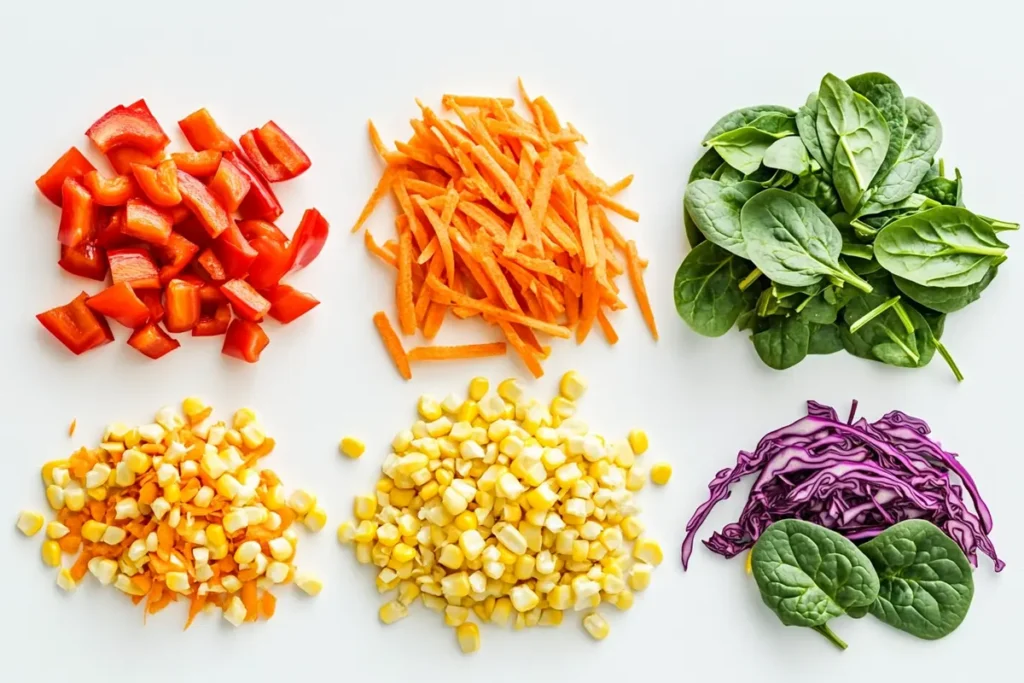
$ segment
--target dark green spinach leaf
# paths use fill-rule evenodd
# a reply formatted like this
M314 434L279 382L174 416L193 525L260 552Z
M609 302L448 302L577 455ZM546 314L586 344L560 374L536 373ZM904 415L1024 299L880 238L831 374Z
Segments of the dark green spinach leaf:
M739 282L752 269L751 265L709 241L700 244L691 250L677 271L674 284L674 296L677 312L692 329L702 335L712 337L724 335L735 324L737 319L747 306L744 295L739 289Z
M766 167L783 170L798 176L803 176L811 171L811 160L804 144L799 137L791 136L776 140L766 151L762 162Z
M827 355L842 351L844 347L839 327L835 324L812 325L808 349L808 355Z
M921 286L913 282L897 276L893 278L900 291L915 302L929 309L948 314L962 309L979 299L982 293L995 278L998 272L998 268L991 268L980 282L968 286L943 288Z
M721 247L743 258L747 257L740 222L741 209L748 200L762 190L761 185L749 181L745 181L732 185L725 185L713 180L703 179L689 183L684 198L684 208L697 227L707 239Z
M913 97L905 99L907 123L902 150L896 162L871 192L871 200L880 204L894 204L908 197L914 192L931 167L932 161L941 143L942 137L942 129L938 117L928 105Z
M774 318L768 328L754 334L752 339L756 352L764 364L776 370L783 370L798 364L807 356L810 338L810 330L807 322L797 315Z
M794 116L796 112L786 107L771 105L756 105L735 110L727 114L718 120L705 135L702 139L702 145L723 133L743 127L767 113L779 113L789 116Z
M879 182L896 162L902 150L907 123L904 96L899 85L885 74L877 73L865 73L848 79L847 82L854 91L864 96L879 110L889 129L890 135L888 148L882 164L875 175L875 184Z

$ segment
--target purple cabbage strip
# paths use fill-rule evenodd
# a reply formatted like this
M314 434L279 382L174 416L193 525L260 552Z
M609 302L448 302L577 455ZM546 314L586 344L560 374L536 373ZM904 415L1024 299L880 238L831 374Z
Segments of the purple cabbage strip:
M909 519L926 519L940 527L959 544L975 567L979 550L992 559L997 572L1004 568L989 537L993 525L990 512L973 479L954 455L929 438L930 429L924 421L894 410L873 423L855 419L856 400L846 422L841 422L834 408L808 400L808 416L764 436L753 453L740 451L735 468L720 470L709 486L710 498L697 509L687 525L680 555L686 570L697 533L717 503L730 497L731 486L748 475L758 474L740 518L703 542L711 551L730 558L750 548L767 527L779 519L798 518L830 528L855 541L869 540L895 523ZM965 488L975 511L968 508L962 495ZM951 481L951 471L964 485Z

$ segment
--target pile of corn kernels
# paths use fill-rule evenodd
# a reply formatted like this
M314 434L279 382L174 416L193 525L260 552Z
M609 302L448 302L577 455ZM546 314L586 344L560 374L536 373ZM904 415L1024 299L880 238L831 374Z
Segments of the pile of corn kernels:
M657 542L645 536L633 495L645 486L647 473L635 460L648 448L646 433L636 430L623 439L605 440L576 415L576 402L587 388L579 374L570 371L561 379L559 394L548 405L526 397L515 380L504 380L492 394L487 379L475 377L470 384L468 399L420 397L418 405L419 420L396 436L374 493L356 497L353 520L338 527L339 541L352 546L359 562L379 567L375 584L381 593L397 591L395 598L382 606L378 616L386 625L401 620L417 600L443 615L464 653L477 651L480 641L478 625L473 620L520 627L560 625L565 611L583 612L583 628L598 641L608 636L609 624L598 610L603 604L627 611L633 604L634 592L644 590L664 556ZM356 458L366 449L360 441L346 437L340 450ZM667 483L671 469L658 464L656 483Z
M90 573L103 585L112 585L138 602L146 600L146 613L155 613L180 598L189 600L188 624L204 609L220 608L225 619L234 625L272 616L277 602L270 588L278 584L294 583L309 595L317 595L323 586L317 577L295 570L294 559L298 538L292 523L299 521L314 532L326 524L326 514L313 495L300 489L287 498L278 476L257 464L275 445L250 409L237 410L230 425L212 418L212 409L195 397L183 401L184 416L169 407L158 411L154 423L133 428L119 423L108 426L99 447L79 449L67 459L47 463L42 469L46 497L57 518L48 522L38 512L22 511L17 526L28 537L45 528L42 556L46 565L58 568L57 583L70 592ZM79 555L70 567L63 567L64 554Z

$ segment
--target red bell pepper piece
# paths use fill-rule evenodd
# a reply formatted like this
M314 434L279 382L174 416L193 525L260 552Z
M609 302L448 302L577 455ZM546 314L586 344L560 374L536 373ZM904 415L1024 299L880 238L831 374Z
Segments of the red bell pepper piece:
M225 303L217 306L213 314L209 316L205 315L201 316L192 330L192 336L218 336L226 333L232 318L231 310L229 304Z
M179 188L183 202L196 217L211 236L215 238L230 226L231 219L227 212L221 204L200 181L188 174L178 169L177 174Z
M39 321L47 330L70 350L77 355L96 347L113 341L113 335L106 321L102 316L98 317L86 306L87 294L83 292L69 303L47 311L36 316Z
M136 330L128 339L128 344L145 355L152 359L157 359L180 347L180 342L168 336L166 332L156 323L150 323Z
M269 151L265 151L261 146L261 142L256 135L258 131L254 129L242 135L240 139L240 144L247 160L258 173L269 182L279 182L290 178L286 167L272 158L268 159Z
M251 241L259 237L267 237L279 242L284 246L288 241L287 237L274 223L261 220L244 220L238 222L238 226L246 239Z
M75 147L71 147L68 151L63 154L46 172L35 181L38 189L53 203L61 207L62 199L62 188L65 178L80 178L89 172L96 170L91 162Z
M209 188L213 194L219 198L225 209L229 212L236 211L249 191L252 182L227 158L222 158L215 175L209 183Z
M263 319L270 308L270 302L266 299L247 282L243 280L233 279L220 286L221 291L231 304L236 315L247 320L257 322Z
M61 256L58 263L62 269L75 275L101 281L105 281L108 270L108 263L106 254L103 249L92 242L84 242L74 247L61 246Z
M242 219L260 219L270 221L275 221L281 216L283 210L273 191L264 179L238 154L225 154L225 158L229 159L241 172L249 178L251 186L239 209Z
M149 310L151 323L157 323L164 319L165 311L162 302L162 291L158 289L149 289L136 292L139 297L146 305Z
M86 303L90 309L104 316L112 318L122 325L134 330L147 323L151 316L149 307L136 294L130 285L126 282L120 282L112 285L101 292L88 298Z
M133 289L159 289L160 284L158 271L147 249L143 248L126 248L108 251L108 259L114 284L123 281L131 285Z
M227 299L220 290L219 285L207 281L197 275L186 274L180 278L187 281L199 288L201 302L204 308L213 307L228 303Z
M170 154L178 169L197 177L204 177L211 176L216 172L222 156L222 152L215 150L207 150L192 152L178 152Z
M212 248L207 248L199 255L198 262L210 279L216 282L223 282L228 279L223 265Z
M105 114L86 131L86 135L94 142L101 152L106 152L116 147L127 146L151 152L164 148L170 141L150 111L144 100L140 100L127 107L119 105Z
M118 174L131 175L133 165L137 164L149 167L156 167L167 158L163 148L152 152L148 152L130 147L119 147L109 151L106 155L108 160Z
M280 284L263 293L272 304L268 315L284 324L289 323L317 306L320 302L310 294L299 291L287 284Z
M165 285L172 279L178 276L188 265L199 251L199 247L176 232L172 232L166 245L157 249L158 260L162 263L159 274L161 284Z
M131 241L123 232L126 210L122 208L111 214L105 227L98 232L95 239L97 246L107 249L116 248L124 246Z
M189 143L196 151L214 150L224 152L238 152L238 147L230 137L219 128L212 116L207 109L203 108L191 114L178 122L181 129Z
M173 160L167 160L160 163L156 169L140 164L132 165L132 171L137 183L151 203L160 207L171 207L181 203L182 197L178 187L177 168Z
M104 178L96 170L86 173L82 178L82 182L91 195L97 205L108 207L116 207L124 205L130 199L138 195L138 189L132 177L127 175L118 175L111 178Z
M312 162L299 145L272 120L255 132L261 148L267 150L273 158L285 168L288 178L295 178L310 168Z
M182 279L172 279L167 285L165 292L166 303L165 308L166 315L165 324L167 331L174 333L187 331L192 329L200 318L201 308L200 289L190 282Z
M317 210L312 208L305 211L298 227L292 238L290 248L292 269L299 269L303 268L313 261L320 253L328 236L329 224Z
M95 224L96 212L92 196L86 188L77 180L73 178L66 178L62 187L62 208L60 224L58 234L58 240L62 245L73 247L94 236L96 228Z
M172 226L170 217L163 211L139 199L130 199L127 204L124 224L122 228L124 234L155 245L163 246L167 244L172 234Z
M282 243L270 237L257 237L249 243L257 253L257 257L250 266L248 280L255 288L262 291L270 289L279 283L282 278L288 273L291 265L291 258L288 248Z
M232 221L231 226L220 235L214 242L212 247L222 265L227 279L244 277L249 271L252 264L259 254L247 241L236 224Z
M211 245L213 240L194 216L188 211L188 216L183 222L174 225L174 232L184 237L201 249ZM183 208L183 204L179 206L174 208Z
M222 349L222 353L251 363L258 361L262 351L269 343L269 339L258 323L236 318L229 325Z

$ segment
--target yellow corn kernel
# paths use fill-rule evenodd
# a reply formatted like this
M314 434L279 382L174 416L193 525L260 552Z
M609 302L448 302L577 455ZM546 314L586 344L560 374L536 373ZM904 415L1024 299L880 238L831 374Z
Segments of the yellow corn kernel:
M652 482L657 485L663 485L667 484L671 477L672 473L672 468L669 463L661 462L652 466L650 474Z
M190 589L190 584L188 575L185 571L177 572L172 571L167 573L165 577L166 584L168 589L180 593L187 593Z
M396 488L389 495L391 505L401 508L410 505L415 495L415 490L411 488L404 488L400 489Z
M632 541L639 537L644 530L644 526L639 519L633 516L627 516L621 521L620 525L624 539Z
M53 510L58 511L62 509L65 505L65 490L56 484L51 484L45 488L45 495L50 506Z
M457 515L454 522L457 529L461 531L466 531L476 529L478 525L478 521L476 515L472 512L467 510Z
M599 613L593 613L586 616L583 620L583 626L590 636L596 640L602 640L607 637L610 628L606 620Z
M376 538L378 527L376 523L370 520L362 520L357 527L355 535L353 540L357 543L372 543Z
M520 613L527 612L535 608L539 603L539 596L527 585L518 585L510 590L510 597L513 607Z
M430 422L439 419L443 414L443 410L438 400L432 396L426 395L422 395L419 399L417 407L418 413L425 421Z
M172 483L163 489L163 497L168 503L173 504L180 502L181 494L181 490L179 484L176 483Z
M587 388L587 383L580 374L575 371L569 371L562 376L559 385L560 394L565 398L572 401L577 401L585 392Z
M515 404L522 400L524 394L522 389L518 384L516 379L512 378L508 378L499 383L496 390L498 395L506 401Z
M575 403L561 396L557 396L551 401L550 410L551 414L561 419L565 419L573 416L576 412L576 407Z
M381 622L387 625L392 624L408 616L408 611L407 606L397 601L391 601L381 606L379 613L379 617Z
M99 543L107 527L106 524L93 520L88 520L82 525L81 534L84 539L94 543Z
M451 544L442 547L438 560L440 564L451 569L456 570L461 568L465 558L463 551L458 545Z
M393 547L399 542L400 536L398 529L392 524L386 523L377 528L376 536L380 544L389 547Z
M337 537L340 543L345 544L354 542L355 538L356 530L354 523L351 521L346 521L339 525L337 532Z
M538 623L539 626L560 626L563 620L563 612L559 610L548 608L541 611L540 617Z
M614 596L614 600L609 599L608 601L615 605L620 610L625 611L630 609L634 603L634 594L630 589L626 589Z
M57 583L59 587L65 591L70 592L74 591L76 589L77 585L69 570L65 568L60 570L57 576Z
M363 441L351 436L345 436L340 443L340 452L351 458L359 458L365 451L365 444Z
M48 486L52 484L56 483L53 475L53 471L58 468L66 470L69 464L67 460L55 460L44 464L41 469L41 474L44 484Z
M43 561L47 566L56 567L60 565L61 561L61 548L57 541L53 540L48 540L43 542L41 550L41 554Z
M307 491L299 489L293 492L288 501L289 507L300 516L308 514L316 505L316 497Z
M649 446L647 433L640 429L635 429L630 431L627 438L632 449L635 455L640 455L646 452Z
M468 607L449 605L444 609L444 621L446 625L453 627L459 626L467 621L471 612Z
M221 525L215 524L210 524L206 529L207 547L215 547L226 546L227 542L224 529Z
M393 547L392 555L392 559L400 563L410 562L417 557L416 550L408 544L400 542Z
M465 571L445 576L441 579L441 583L442 591L445 597L454 598L462 598L468 596L471 591L471 587L467 575Z
M302 591L311 596L316 596L321 592L323 585L319 579L307 573L300 572L295 575L294 582Z
M458 626L456 630L457 641L462 652L467 654L475 652L480 649L480 636L478 626L472 622L467 622Z
M251 450L261 447L265 442L267 438L265 430L256 422L252 422L239 429L241 438L242 445L246 448Z
M456 419L460 422L473 423L477 418L479 414L479 403L474 400L468 400L462 404L456 414Z
M256 421L257 417L255 413L252 409L243 407L236 411L233 417L232 425L235 429L239 430Z
M438 495L439 491L439 486L437 481L429 481L420 489L419 494L420 498L424 501L428 501Z
M478 376L473 378L469 384L468 397L475 402L482 400L489 390L489 382L486 378Z
M490 617L491 623L502 625L507 625L513 610L510 598L506 597L499 597L495 602Z
M58 540L69 533L68 527L57 521L52 521L46 524L46 534L49 539Z
M327 515L325 510L320 505L316 505L305 517L303 520L304 525L311 531L318 532L323 529L327 521Z
M353 508L356 519L361 520L371 520L376 513L377 507L377 501L375 496L371 495L358 495L354 500Z
M636 559L656 567L663 561L663 553L661 547L655 540L648 538L639 539L635 542L633 550L633 555Z

